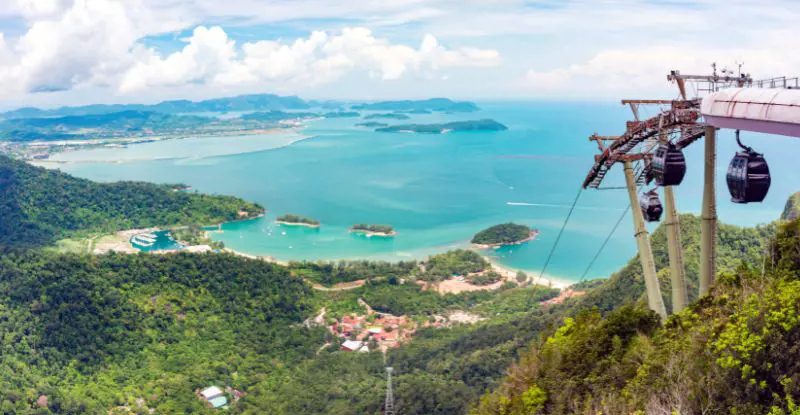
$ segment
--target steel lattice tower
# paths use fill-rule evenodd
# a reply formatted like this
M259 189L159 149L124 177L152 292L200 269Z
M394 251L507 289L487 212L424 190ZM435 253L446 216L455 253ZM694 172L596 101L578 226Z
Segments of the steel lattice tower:
M386 367L387 375L387 386L385 402L385 410L384 415L395 415L394 402L393 392L392 385L392 377L393 367Z

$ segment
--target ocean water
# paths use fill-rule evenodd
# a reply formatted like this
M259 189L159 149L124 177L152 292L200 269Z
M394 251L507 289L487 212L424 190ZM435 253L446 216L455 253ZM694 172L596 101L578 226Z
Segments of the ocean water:
M170 231L163 230L154 232L152 233L157 237L152 246L144 246L134 242L133 237L131 239L132 246L137 249L144 252L159 251L180 249L182 246L173 239Z
M66 172L100 181L135 180L189 184L199 191L234 195L263 204L269 210L265 218L223 225L224 233L213 235L232 249L256 255L269 255L283 260L350 259L360 258L395 260L418 258L456 247L466 247L472 235L487 226L512 221L540 229L538 240L489 252L503 265L537 273L541 270L598 148L587 139L591 133L620 134L631 115L625 107L609 104L525 102L483 102L479 113L412 115L412 120L388 123L422 123L491 117L509 126L509 131L430 135L377 133L354 125L362 120L350 118L313 121L298 133L250 139L270 141L261 147L245 139L189 139L137 145L128 148L80 151L62 157L79 162L59 166ZM789 193L800 190L800 172L796 160L800 155L800 139L743 133L743 141L765 154L773 173L773 186L765 203L754 205L730 204L724 179L725 168L736 147L731 131L719 136L718 186L719 214L722 221L742 225L765 223L779 217ZM628 203L625 190L582 191L575 210L547 270L547 275L561 280L578 281ZM609 276L636 253L629 212L586 278ZM698 213L702 195L702 141L687 149L688 169L685 181L676 191L680 211ZM346 231L354 223L392 224L399 234L393 238L369 238ZM307 215L323 222L319 229L275 225L274 217L287 213ZM608 186L624 185L622 169L618 166L606 178ZM169 159L157 159L167 152Z

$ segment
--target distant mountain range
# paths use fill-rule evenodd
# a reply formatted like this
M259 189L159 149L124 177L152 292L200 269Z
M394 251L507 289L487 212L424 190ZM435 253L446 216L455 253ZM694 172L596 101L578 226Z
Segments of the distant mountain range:
M98 115L131 111L173 114L212 112L237 112L287 110L303 110L315 107L330 109L346 109L349 105L340 101L306 101L296 96L280 96L272 94L253 94L199 101L179 100L165 101L154 105L136 104L99 104L43 110L38 108L26 107L0 114L0 118L7 120L17 119L93 115ZM353 110L396 111L423 114L434 111L445 112L473 112L479 109L475 103L463 101L459 102L444 98L434 98L423 100L385 101L369 103L360 103L349 106Z
M301 98L294 96L281 96L270 94L258 94L206 100L197 102L183 100L165 101L155 105L133 104L115 104L111 105L101 104L73 107L64 107L48 110L44 110L36 108L22 108L2 114L2 118L7 119L69 116L78 115L96 115L130 111L155 112L171 114L182 113L215 112L249 111L288 110L309 109L310 105Z

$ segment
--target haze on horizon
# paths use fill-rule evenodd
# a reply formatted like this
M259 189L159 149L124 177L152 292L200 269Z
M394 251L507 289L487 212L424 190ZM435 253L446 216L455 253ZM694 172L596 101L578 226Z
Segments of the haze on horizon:
M0 110L26 106L49 107L98 103L152 103L168 99L197 99L265 92L315 99L360 99L367 100L440 96L465 99L548 99L597 100L659 95L670 97L675 93L663 77L671 69L707 74L711 61L733 69L739 61L756 78L797 74L800 52L787 46L788 40L800 38L800 2L789 0L742 1L694 0L525 1L519 0L392 0L378 2L315 0L175 0L6 0L0 11Z

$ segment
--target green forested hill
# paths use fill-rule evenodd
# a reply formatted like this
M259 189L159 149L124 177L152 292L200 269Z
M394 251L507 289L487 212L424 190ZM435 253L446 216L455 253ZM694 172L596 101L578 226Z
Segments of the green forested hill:
M120 182L104 184L78 178L56 171L40 168L0 155L0 246L36 247L52 243L56 239L81 231L109 232L129 228L186 224L211 224L237 219L239 211L245 211L254 216L264 211L262 206L233 197L196 194L173 190L173 186L161 185L139 182Z
M784 211L781 218L787 220L793 220L800 217L800 192L797 192L789 197L786 204Z
M472 415L500 414L511 415L585 413L624 414L677 413L794 414L800 412L800 347L800 237L800 220L781 225L764 255L768 260L763 267L743 264L733 270L722 271L711 294L659 325L654 314L641 304L618 307L604 316L598 309L581 311L573 318L568 318L546 338L534 344L511 369L505 381L492 393L485 396Z
M113 255L94 256L60 255L35 251L0 250L0 410L4 413L104 414L113 407L132 405L137 398L160 414L202 413L205 409L192 391L213 384L251 390L279 379L287 368L311 356L323 341L322 329L307 329L299 323L311 313L311 288L282 267L222 254L194 255ZM35 401L40 394L48 396L50 410L36 409Z
M732 271L744 263L761 266L766 244L775 234L775 225L769 225L747 228L724 224L719 224L717 231L717 267L719 272ZM638 257L634 257L619 271L606 280L588 282L583 285L593 288L577 301L576 306L581 309L596 307L605 312L625 303L644 299L645 291L642 269ZM680 215L681 235L681 244L683 248L689 297L690 302L697 299L700 261L700 218L690 214ZM661 225L651 236L651 244L661 286L661 291L669 311L671 307L671 290L665 228Z
M382 355L340 353L335 346L319 349L329 337L322 328L306 329L299 323L324 305L332 314L338 304L350 304L362 297L376 309L425 315L452 306L489 317L475 326L421 330L410 345L389 351L386 361L396 369L395 383L397 404L404 414L464 414L487 389L495 389L511 363L559 325L566 316L576 316L599 303L604 309L591 321L601 321L605 311L638 302L643 292L638 271L631 265L587 295L557 306L541 307L538 302L554 295L548 290L535 287L490 293L468 293L444 298L413 285L381 280L353 291L317 293L288 273L301 271L225 255L120 255L86 256L7 250L0 252L0 330L2 342L0 358L0 408L6 413L106 413L111 407L135 406L137 400L161 414L209 413L193 395L194 389L213 384L237 388L248 394L229 412L245 414L381 414L385 375ZM768 231L721 227L720 262L734 264L741 251L759 252L759 235ZM639 313L620 315L619 320L647 332L651 315L639 305L625 308ZM687 250L696 245L697 220L690 216L683 217ZM666 255L660 230L654 236L655 253L663 265ZM35 402L39 395L48 395L49 410L36 409ZM615 333L626 346L628 337Z

